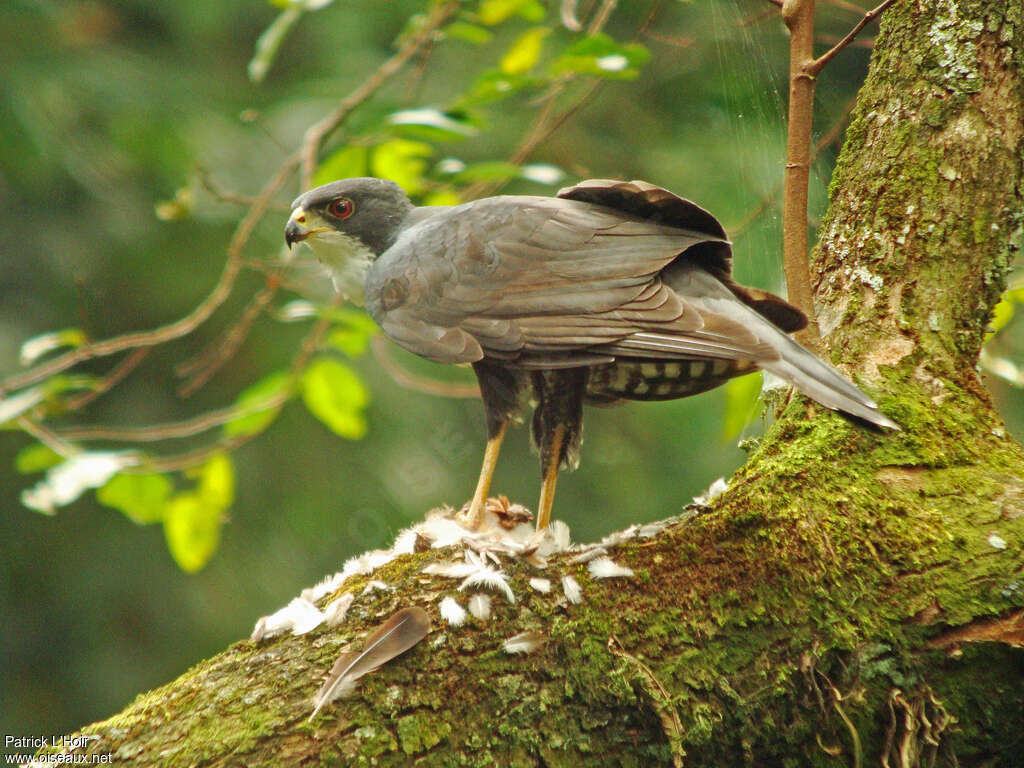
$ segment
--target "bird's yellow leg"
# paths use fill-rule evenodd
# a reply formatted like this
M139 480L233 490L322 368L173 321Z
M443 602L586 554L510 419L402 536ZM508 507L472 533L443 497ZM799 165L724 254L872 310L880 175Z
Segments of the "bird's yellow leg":
M479 479L469 510L459 514L458 519L463 526L471 530L477 530L484 521L485 506L507 425L507 421L501 423L493 436L488 439L485 450Z
M538 531L547 527L550 520L561 457L562 448L566 432L565 424L557 424L554 428L549 449L546 453L546 463L541 488L536 526Z

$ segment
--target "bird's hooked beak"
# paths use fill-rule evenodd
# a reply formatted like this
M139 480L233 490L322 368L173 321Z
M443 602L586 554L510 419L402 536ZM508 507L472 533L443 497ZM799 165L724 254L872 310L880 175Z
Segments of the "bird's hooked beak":
M314 232L309 226L309 214L301 207L297 207L292 212L285 228L285 242L290 249L296 242L301 242Z

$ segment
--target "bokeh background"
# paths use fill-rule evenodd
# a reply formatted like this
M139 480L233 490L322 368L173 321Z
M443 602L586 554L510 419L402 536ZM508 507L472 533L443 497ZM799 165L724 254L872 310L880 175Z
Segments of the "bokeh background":
M18 371L20 344L41 333L76 326L95 339L164 324L189 312L215 284L239 209L197 186L198 168L230 192L252 196L301 140L303 132L383 61L420 2L341 0L299 19L262 84L246 76L256 40L281 10L261 0L155 3L148 0L6 0L0 11L0 378ZM370 391L366 436L342 440L293 401L265 434L235 453L237 492L216 553L199 573L185 574L171 558L160 525L140 526L87 494L50 518L21 506L18 495L39 478L16 473L14 457L32 441L16 428L0 432L0 733L23 736L62 733L117 712L138 693L163 683L251 631L252 624L361 551L389 545L396 532L442 502L460 506L473 492L484 436L479 402L434 396L400 387L371 353L350 361ZM621 2L604 27L614 39L646 45L652 56L637 79L609 82L529 158L565 170L564 184L591 176L648 179L712 209L734 235L739 280L781 291L779 191L784 154L786 34L773 6L761 0ZM555 514L568 522L577 540L588 540L630 523L667 517L744 459L737 442L759 434L762 415L749 386L684 401L589 411L581 470L560 481ZM229 303L193 335L155 351L128 380L66 423L143 424L179 419L231 403L246 386L289 362L309 325L260 317L243 348L209 385L185 400L178 396L174 367L219 338L266 279L256 268L243 274ZM448 105L485 69L494 68L521 33L540 23L554 28L543 44L554 50L574 39L550 7L545 21L515 16L494 28L486 45L446 39L363 109L370 116L391 108ZM827 140L812 177L812 221L819 219L845 113L867 68L869 47L845 50L819 81L816 137ZM479 135L437 147L436 159L493 160L508 156L542 106L526 94L481 107ZM533 508L540 478L523 428L507 440L493 490ZM268 216L245 251L255 265L280 259L285 208ZM818 26L823 47L856 22L849 3L823 3ZM1024 398L996 381L992 390L1015 434L1024 434ZM198 201L171 222L154 211L186 187ZM450 379L453 374L394 352L395 360L419 374ZM558 187L517 179L504 191L550 195ZM299 191L296 180L278 200L284 205ZM597 3L578 3L584 20ZM107 363L82 367L101 374ZM282 291L275 307L295 297Z

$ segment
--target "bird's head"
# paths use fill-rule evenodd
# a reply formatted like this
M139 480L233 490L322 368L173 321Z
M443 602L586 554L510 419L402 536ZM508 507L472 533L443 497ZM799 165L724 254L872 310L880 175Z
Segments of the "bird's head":
M394 182L373 178L353 178L329 183L305 192L295 200L285 230L285 239L289 248L300 241L309 245L318 259L330 272L339 291L358 304L362 298L362 286L369 264L392 245L401 231L403 221L414 207L406 195Z

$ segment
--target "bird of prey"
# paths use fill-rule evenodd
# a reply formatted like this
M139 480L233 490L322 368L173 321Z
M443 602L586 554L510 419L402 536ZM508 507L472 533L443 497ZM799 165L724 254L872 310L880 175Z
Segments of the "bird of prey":
M284 233L288 246L305 241L332 275L337 290L352 302L363 304L388 337L406 350L439 363L471 363L478 379L486 417L488 439L476 492L461 520L472 529L480 526L500 446L522 391L530 387L536 404L531 426L532 439L540 455L542 481L537 518L538 530L548 525L559 469L578 465L583 403L608 404L624 400L670 400L700 393L759 368L771 372L825 406L885 428L899 429L854 385L787 335L806 325L803 313L777 296L738 284L732 279L731 248L720 222L697 205L644 181L586 180L554 196L496 196L450 207L416 207L395 183L373 178L355 178L324 184L296 198Z

